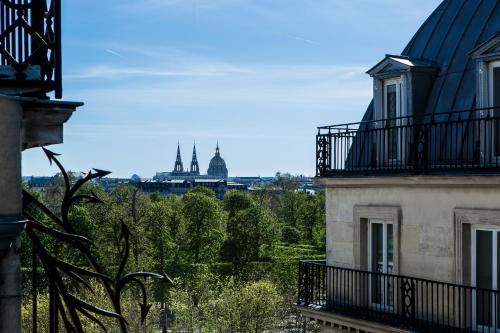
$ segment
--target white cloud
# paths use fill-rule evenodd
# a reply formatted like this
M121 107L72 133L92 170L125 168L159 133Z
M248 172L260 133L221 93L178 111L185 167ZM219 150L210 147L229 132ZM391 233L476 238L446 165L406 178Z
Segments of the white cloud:
M172 7L183 9L192 10L197 12L217 9L221 7L233 6L248 2L250 0L142 0L140 1L131 0L127 1L122 1L117 7L129 11L149 11Z
M128 109L133 105L146 105L151 112L168 107L216 108L225 109L229 107L240 109L254 105L258 108L296 109L306 107L323 109L331 109L341 104L362 101L367 105L371 95L371 82L364 72L369 66L300 65L295 66L289 65L253 65L239 66L215 64L195 64L184 70L150 69L132 69L109 67L100 67L69 76L73 78L83 78L96 81L91 88L77 91L90 103L106 107L108 111ZM98 79L112 77L116 79L112 86L100 87ZM130 79L139 76L146 78L138 83ZM168 80L172 76L177 76L178 80Z
M105 49L105 53L106 52L117 57L124 59L124 56L121 54L111 49Z
M175 69L152 67L132 67L103 64L88 67L78 72L70 73L64 76L67 79L127 79L137 77L185 77L208 76L216 76L225 75L237 71L237 68L227 67L222 67L215 65L204 65L202 64L188 68L179 69Z

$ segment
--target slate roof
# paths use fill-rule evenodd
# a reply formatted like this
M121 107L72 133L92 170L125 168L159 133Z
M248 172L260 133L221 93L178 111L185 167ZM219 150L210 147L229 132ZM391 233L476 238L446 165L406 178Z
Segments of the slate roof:
M473 109L476 105L476 69L474 60L470 57L470 52L487 41L500 31L500 5L498 0L444 0L423 24L401 54L413 60L432 63L439 67L439 73L436 79L427 103L426 114L433 113ZM362 120L370 120L373 116L373 103L371 103Z

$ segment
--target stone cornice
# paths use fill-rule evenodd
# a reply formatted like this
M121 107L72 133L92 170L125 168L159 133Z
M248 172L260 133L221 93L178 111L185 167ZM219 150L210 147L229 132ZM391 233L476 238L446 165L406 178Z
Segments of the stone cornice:
M421 187L425 188L432 187L436 187L440 188L447 187L453 187L457 188L464 187L500 188L500 175L471 175L467 176L458 175L456 176L416 176L372 177L328 178L324 177L315 179L316 183L329 188L375 188L398 187Z

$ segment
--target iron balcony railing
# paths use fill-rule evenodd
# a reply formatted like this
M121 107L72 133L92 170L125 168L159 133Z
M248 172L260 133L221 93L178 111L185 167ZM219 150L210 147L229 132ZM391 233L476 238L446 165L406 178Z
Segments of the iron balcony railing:
M40 95L54 91L56 98L62 98L62 67L61 44L61 0L0 0L0 87L25 94Z
M499 291L397 275L379 273L329 266L320 261L301 261L299 270L298 305L366 321L376 322L390 326L417 332L500 332L500 295Z
M323 177L368 176L372 175L453 173L457 172L472 173L500 173L500 108L483 108L479 109L415 116L410 116L323 127L319 128L316 143L316 155L317 176Z

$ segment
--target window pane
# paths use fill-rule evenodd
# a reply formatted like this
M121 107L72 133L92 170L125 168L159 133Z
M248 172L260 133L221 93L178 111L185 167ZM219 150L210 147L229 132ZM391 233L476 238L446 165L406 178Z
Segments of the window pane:
M387 228L387 263L388 269L387 273L392 275L393 271L393 259L394 255L393 250L393 225L388 223Z
M492 97L494 107L500 107L500 67L493 68L493 99ZM495 156L500 156L500 120L497 118L500 118L500 108L495 108L493 112L494 120L494 127L495 131L494 136L495 152Z
M394 263L393 262L394 253L393 248L393 224L387 224L387 250L386 248L387 254L387 274L393 274ZM393 306L393 296L394 298L393 282L394 282L392 278L388 278L386 282L387 286L387 294L385 297L387 306Z
M387 91L386 112L387 119L391 119L387 121L388 141L387 139L388 150L387 154L389 159L397 159L397 131L396 126L397 122L395 118L397 117L397 86L394 84L386 86Z
M493 231L486 231L478 230L476 233L476 284L478 288L490 289L492 288L493 274L492 268L493 242ZM484 326L491 326L491 301L492 303L491 295L487 292L479 290L477 293L477 324Z
M371 224L372 228L371 241L372 246L371 251L371 262L372 272L379 273L383 273L383 225L378 223ZM381 276L374 274L371 279L371 291L372 303L378 304L382 304L383 296L383 280Z
M500 237L500 232L497 232L497 242L496 246L497 256L497 270L496 275L497 283L497 287L496 289L498 290L500 286L500 268L499 270L500 264L500 241L499 243ZM495 322L497 323L497 329L500 328L500 295L495 293L494 295L496 304L496 317L494 321Z
M383 225L378 223L373 223L372 226L372 271L383 273Z
M386 87L387 91L387 118L395 118L397 115L397 97L396 86L397 85L393 84Z

